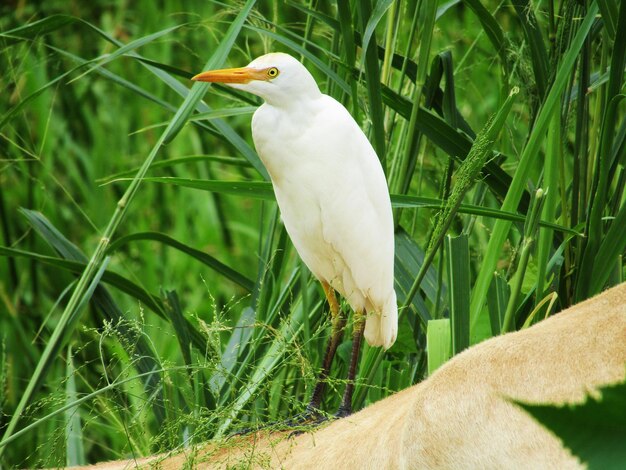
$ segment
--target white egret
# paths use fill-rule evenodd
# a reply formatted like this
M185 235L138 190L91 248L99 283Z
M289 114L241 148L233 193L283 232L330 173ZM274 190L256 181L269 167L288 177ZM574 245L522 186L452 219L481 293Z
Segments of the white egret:
M256 149L270 176L284 225L299 255L322 285L330 307L333 327L319 379L307 411L314 412L320 406L324 385L337 347L341 341L345 320L335 296L335 290L345 298L354 312L353 345L348 381L339 411L340 416L350 414L354 379L362 336L373 346L391 347L397 336L397 305L394 287L394 241L392 213L388 188L383 170L375 152L367 138L344 106L330 96L321 93L313 77L299 61L285 53L271 53L257 58L245 67L208 71L196 75L193 80L207 82L218 82L259 96L266 101L254 114L252 121L252 135Z

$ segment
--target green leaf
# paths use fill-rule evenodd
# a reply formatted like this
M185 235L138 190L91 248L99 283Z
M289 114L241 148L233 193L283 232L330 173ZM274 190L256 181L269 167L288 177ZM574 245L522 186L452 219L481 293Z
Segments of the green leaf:
M626 382L600 388L601 398L596 400L591 394L583 404L561 406L532 404L514 401L563 441L564 445L568 448L586 464L590 470L600 470L623 469L626 459L626 399Z
M121 237L113 242L107 251L112 254L122 246L134 241L143 241L148 240L157 241L187 254L198 261L208 266L226 278L234 282L250 292L254 286L253 281L231 268L222 263L218 260L210 255L199 250L190 247L164 234L153 232L142 232Z
M71 81L80 79L97 69L115 60L120 57L128 54L138 48L155 41L155 40L172 32L181 27L183 25L177 25L151 34L135 40L119 48L114 52L110 54L106 54L103 58L96 60L96 63L87 70Z
M82 422L78 406L69 408L65 412L65 416L66 462L67 466L77 466L86 464L85 452L83 443ZM66 385L65 390L66 400L66 404L74 403L78 397L75 378L76 372L73 362L73 356L71 346L67 348L66 380Z
M616 2L612 0L598 0L597 2L608 33L610 38L614 38L617 32L617 19L618 15L617 4L622 2Z
M4 45L11 45L24 40L33 40L41 36L55 31L75 22L80 21L76 18L68 15L52 15L40 20L0 33L0 37L3 38Z
M446 252L448 263L448 290L450 298L450 315L452 339L452 354L455 355L468 347L470 343L469 318L470 284L471 275L468 236L464 234L457 237L451 237L449 234L446 238Z
M494 273L494 279L489 288L489 293L487 297L487 301L492 337L501 334L504 317L507 305L508 305L510 294L510 288L503 276L498 273Z
M364 63L365 61L366 53L372 37L377 26L386 12L392 5L394 0L378 0L375 5L368 20L364 31L362 43L363 44L362 57Z
M271 183L262 181L235 181L203 180L191 178L167 177L145 177L142 181L165 184L171 184L182 187L258 199L274 201L275 198ZM459 212L515 222L525 222L525 216L497 209L467 204L460 204ZM392 207L412 208L421 207L438 209L443 205L441 199L418 196L391 194ZM573 235L581 235L576 229L572 229L548 222L540 222L541 226ZM106 184L123 181L129 181L128 178L112 176L106 180Z
M428 321L427 337L428 376L430 376L442 365L450 359L451 355L451 344L450 319L438 319Z
M369 117L372 123L373 141L373 145L384 170L386 167L386 137L384 125L384 114L380 78L380 70L377 52L377 42L375 32L372 28L370 39L368 44L364 44L365 49L363 61L366 86L369 105ZM356 3L363 30L367 27L367 23L371 17L371 9L370 0L360 0Z

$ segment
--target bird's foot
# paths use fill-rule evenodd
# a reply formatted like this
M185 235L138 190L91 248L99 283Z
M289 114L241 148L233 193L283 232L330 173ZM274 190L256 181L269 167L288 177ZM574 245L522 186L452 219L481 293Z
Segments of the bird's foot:
M293 426L294 429L290 432L288 437L295 437L306 432L312 431L316 429L323 424L327 422L336 419L332 416L330 416L319 413L307 417L307 419L298 423Z
M342 404L335 415L335 418L339 419L342 418L349 416L352 414L352 407L350 406L346 406Z
M305 411L287 419L283 420L274 421L244 428L233 433L228 437L241 436L261 431L278 432L298 428L291 433L290 436L295 433L299 434L316 427L320 424L328 420L328 416L324 415L320 410L309 405Z

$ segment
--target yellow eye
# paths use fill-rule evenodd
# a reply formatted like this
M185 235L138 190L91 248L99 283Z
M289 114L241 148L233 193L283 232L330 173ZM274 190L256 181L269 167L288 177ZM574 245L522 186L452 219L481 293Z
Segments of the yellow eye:
M269 68L266 73L268 77L273 78L277 76L278 76L279 72L277 68L275 67L271 67L273 68Z

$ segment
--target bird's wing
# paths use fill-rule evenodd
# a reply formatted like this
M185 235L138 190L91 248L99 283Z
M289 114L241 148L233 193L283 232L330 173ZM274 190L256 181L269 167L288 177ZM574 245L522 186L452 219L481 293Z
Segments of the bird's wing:
M389 193L383 170L373 148L359 127L342 105L332 100L336 104L325 124L332 132L327 134L339 136L323 148L328 154L332 175L326 183L324 194L319 195L324 238L344 261L345 267L349 272L344 274L344 295L350 300L352 289L357 289L372 303L371 307L381 312L393 291L393 263L394 253L393 224ZM352 284L346 277L348 273L352 280Z

